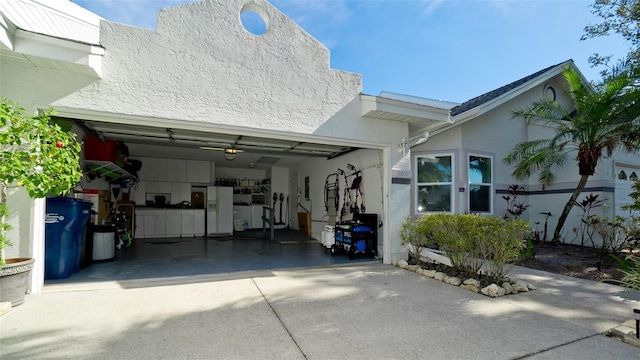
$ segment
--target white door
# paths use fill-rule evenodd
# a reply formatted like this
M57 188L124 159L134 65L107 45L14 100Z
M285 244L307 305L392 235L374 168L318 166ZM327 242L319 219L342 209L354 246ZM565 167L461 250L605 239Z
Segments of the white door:
M615 215L626 217L629 215L629 210L622 209L623 206L632 204L633 202L629 195L633 191L632 186L640 175L640 168L618 165L616 165L614 173L615 181L615 196L614 194ZM640 212L635 211L631 213L638 216Z

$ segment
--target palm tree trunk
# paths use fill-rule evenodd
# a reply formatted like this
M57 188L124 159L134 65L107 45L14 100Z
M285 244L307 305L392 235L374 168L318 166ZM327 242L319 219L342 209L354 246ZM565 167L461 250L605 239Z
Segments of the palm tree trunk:
M589 175L582 175L578 184L576 188L571 196L569 200L566 204L561 215L558 220L554 233L553 240L554 242L559 243L560 241L560 235L565 222L577 198L581 193L585 187L588 179Z

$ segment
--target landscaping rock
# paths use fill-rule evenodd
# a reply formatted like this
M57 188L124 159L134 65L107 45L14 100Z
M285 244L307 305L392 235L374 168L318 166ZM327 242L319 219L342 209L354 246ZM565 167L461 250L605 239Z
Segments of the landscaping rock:
M433 278L437 272L435 271L437 270L426 270L426 268L423 272L423 276L424 276L428 277Z
M480 290L482 294L486 295L487 296L494 297L504 296L506 292L505 289L495 284L492 284Z
M502 286L505 290L505 294L517 293L514 289L510 282L504 282L502 285Z
M469 278L464 281L463 284L468 285L472 285L478 288L480 287L480 281L479 281L475 279Z
M522 281L517 281L514 285L513 283L514 291L521 292L528 292L529 290L529 288L526 282Z
M405 260L398 260L397 262L397 266L401 268L405 268L405 270L408 265L407 261Z
M474 292L477 293L480 291L479 287L476 286L472 284L461 284L460 287Z
M421 269L421 266L419 265L407 265L406 268L407 270L415 272L420 269Z
M455 286L459 286L461 283L461 282L460 278L456 277L447 277L446 281L447 283Z
M434 275L434 279L436 280L443 281L444 279L447 275L445 273L441 272L436 272Z
M535 290L537 289L533 284L526 282L527 286L529 290Z

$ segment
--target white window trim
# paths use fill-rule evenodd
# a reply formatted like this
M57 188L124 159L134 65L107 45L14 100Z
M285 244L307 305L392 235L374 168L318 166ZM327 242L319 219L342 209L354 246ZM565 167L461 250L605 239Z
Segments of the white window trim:
M456 195L455 189L456 179L455 175L456 173L456 158L454 153L445 153L422 153L414 157L413 165L415 169L415 174L413 177L413 215L421 215L435 213L427 211L422 212L418 211L418 187L422 185L424 186L444 184L446 183L418 183L418 162L420 158L431 157L442 157L449 156L451 159L451 180L450 211L445 213L455 213Z
M495 180L494 171L495 165L494 156L492 155L477 153L473 153L471 152L466 154L466 161L465 163L467 175L467 192L465 196L468 211L471 212L470 196L471 192L471 185L489 186L490 189L489 194L489 212L479 212L479 214L484 214L489 215L494 213L494 186ZM470 177L471 174L469 166L471 156L487 158L491 159L491 183L472 183Z

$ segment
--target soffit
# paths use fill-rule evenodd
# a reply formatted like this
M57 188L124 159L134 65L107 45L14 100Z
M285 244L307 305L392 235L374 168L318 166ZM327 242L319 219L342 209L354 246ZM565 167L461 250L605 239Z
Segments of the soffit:
M366 118L389 121L403 122L408 124L410 133L418 132L441 126L449 123L449 110L453 103L443 103L441 107L428 105L423 102L418 102L417 100L392 98L379 96L374 96L362 95L362 111L361 115ZM411 98L419 99L414 97Z
M101 17L69 1L11 0L1 0L0 5L0 13L4 14L17 28L36 33L69 40L95 45L100 45L100 23Z

